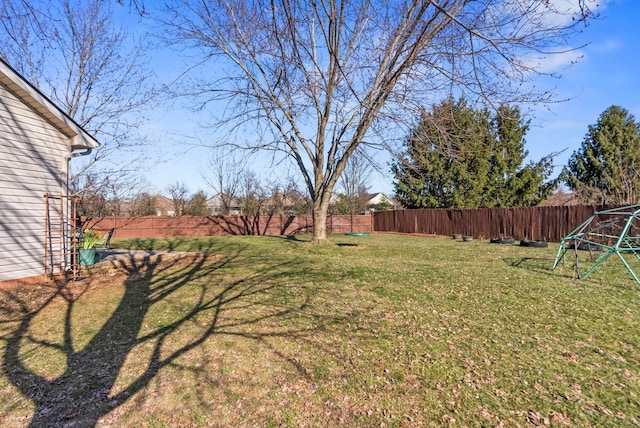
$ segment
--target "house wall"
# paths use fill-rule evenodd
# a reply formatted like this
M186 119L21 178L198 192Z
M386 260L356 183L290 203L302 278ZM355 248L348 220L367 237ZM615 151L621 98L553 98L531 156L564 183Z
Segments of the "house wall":
M56 128L20 100L4 86L0 83L0 281L4 281L44 274L45 206L44 193L58 194L66 194L67 161L70 151L68 139ZM56 221L51 227L59 227L60 209L60 201L53 204L51 212ZM52 255L59 258L58 242L51 242Z

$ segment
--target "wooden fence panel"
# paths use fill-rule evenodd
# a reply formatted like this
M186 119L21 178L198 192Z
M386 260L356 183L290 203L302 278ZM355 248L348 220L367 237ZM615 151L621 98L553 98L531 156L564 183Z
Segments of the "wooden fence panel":
M114 228L113 238L161 238L183 236L212 236L235 235L268 235L275 236L284 235L307 234L312 233L313 225L311 216L298 216L278 215L276 216L202 216L158 217L154 216L142 217L111 217L84 219L84 227L106 232ZM358 215L356 216L329 216L327 220L327 233L372 232L372 215Z
M512 237L517 240L528 239L558 242L596 212L615 207L587 205L581 206L500 208L467 209L417 209L380 212L373 215L345 216L329 216L327 220L327 233L370 232L374 231L385 232L412 233L448 236L455 234L471 235L479 239L503 237ZM312 233L312 216L279 216L267 216L147 217L110 217L89 219L85 226L106 232L115 227L114 238L133 238L191 236L254 235L291 235Z
M448 236L455 234L471 235L477 238L487 238L512 237L516 239L540 240L558 242L596 212L615 207L609 206L582 205L584 206L547 206L504 208L460 209L415 209L374 213L372 230L382 232L415 233Z

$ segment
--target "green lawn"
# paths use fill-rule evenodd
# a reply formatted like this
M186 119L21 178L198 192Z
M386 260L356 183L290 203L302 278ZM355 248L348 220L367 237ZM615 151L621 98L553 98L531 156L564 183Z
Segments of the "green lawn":
M310 245L307 237L228 237L114 242L118 247L200 251L177 260L165 255L141 262L125 261L116 266L95 268L88 279L53 288L3 291L1 322L0 426L12 426L172 426L348 426L352 427L407 426L637 426L640 422L640 288L617 260L611 259L585 281L574 280L571 264L551 271L557 245L544 249L490 244L486 241L458 242L444 238L392 235L350 236L331 236L332 245Z

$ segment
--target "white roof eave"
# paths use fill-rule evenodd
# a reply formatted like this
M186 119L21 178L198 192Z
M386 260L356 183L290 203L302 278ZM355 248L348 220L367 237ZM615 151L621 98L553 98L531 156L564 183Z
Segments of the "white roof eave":
M98 147L100 143L37 89L27 81L4 61L0 58L0 82L12 92L54 126L62 133L69 138L71 150L93 149Z

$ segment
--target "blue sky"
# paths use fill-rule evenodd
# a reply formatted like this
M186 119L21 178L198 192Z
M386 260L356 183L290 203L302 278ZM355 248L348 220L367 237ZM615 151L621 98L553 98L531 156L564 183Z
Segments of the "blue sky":
M636 121L640 120L640 87L639 82L640 57L638 42L640 42L640 0L614 0L605 3L600 12L600 18L589 25L575 42L576 47L580 42L589 44L579 51L582 56L578 62L563 70L559 68L562 77L555 82L558 98L568 100L551 106L537 108L532 119L534 125L526 137L530 158L536 160L549 153L561 150L566 150L554 162L558 166L556 173L565 164L573 152L580 147L589 125L595 124L600 114L611 105L619 105L625 108L636 117Z
M562 75L559 79L541 79L539 85L546 89L556 88L557 98L566 101L546 106L537 106L531 113L532 126L526 137L529 159L536 161L547 154L564 150L555 160L557 174L573 152L579 148L589 125L595 124L600 114L610 105L621 105L640 120L640 56L638 43L640 39L640 0L601 0L600 19L590 23L579 37L573 40L572 47L585 46L567 56L555 59L548 69ZM160 112L156 113L147 128L157 155L164 154L167 161L150 168L147 173L147 178L154 190L162 192L170 185L177 182L186 184L192 193L201 189L211 195L212 189L207 187L202 177L210 157L210 152L203 148L176 142L180 140L196 142L197 126L197 115L177 105L167 105ZM374 173L371 178L371 191L381 191L388 194L393 194L392 176L388 173L383 175ZM265 180L273 177L274 171L258 160L252 169ZM569 62L578 57L578 62L569 66Z

